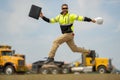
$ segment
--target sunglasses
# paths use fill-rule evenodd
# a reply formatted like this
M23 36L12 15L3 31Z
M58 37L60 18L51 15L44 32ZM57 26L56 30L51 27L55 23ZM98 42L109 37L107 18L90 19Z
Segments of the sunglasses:
M61 8L64 9L69 9L67 8Z

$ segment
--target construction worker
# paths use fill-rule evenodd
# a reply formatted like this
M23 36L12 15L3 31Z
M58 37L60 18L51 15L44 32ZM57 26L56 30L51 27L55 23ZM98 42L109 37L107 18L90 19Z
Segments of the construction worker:
M50 18L45 17L41 11L40 16L44 21L45 21L49 23L54 23L59 22L62 34L56 39L54 40L51 50L50 50L48 58L45 62L46 64L52 62L54 62L54 58L56 51L61 44L65 42L67 43L67 44L73 52L86 53L90 53L90 50L85 49L80 47L77 47L74 42L74 35L73 30L74 32L74 28L73 24L75 20L80 21L84 21L91 22L95 23L96 21L93 19L87 17L81 16L74 14L69 13L68 10L68 5L66 4L62 4L61 9L62 11L59 15L54 18L48 19Z

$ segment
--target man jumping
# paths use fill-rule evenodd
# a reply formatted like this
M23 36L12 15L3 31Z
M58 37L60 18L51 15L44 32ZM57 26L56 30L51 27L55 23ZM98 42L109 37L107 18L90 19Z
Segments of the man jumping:
M66 42L67 44L73 52L76 52L88 54L92 51L79 47L77 47L74 42L74 35L73 30L74 32L74 28L73 24L75 20L80 21L84 21L91 22L95 23L97 21L95 20L87 17L76 15L77 14L72 14L68 12L68 5L66 4L62 4L61 8L62 12L57 16L54 18L48 19L50 18L45 17L41 11L40 16L44 21L45 21L49 23L54 23L59 22L62 34L55 40L54 40L51 50L50 50L48 58L45 62L46 64L54 61L54 57L56 52L58 48L62 43Z

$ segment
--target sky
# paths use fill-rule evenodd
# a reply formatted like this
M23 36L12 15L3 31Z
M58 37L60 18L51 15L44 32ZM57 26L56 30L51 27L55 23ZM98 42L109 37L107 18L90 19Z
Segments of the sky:
M53 18L59 14L60 14L61 10L61 5L65 3L69 5L69 12L72 13L79 14L77 15L89 17L93 19L97 17L101 17L105 20L104 21L103 25L99 25L94 23L84 22L75 21L74 25L75 27L75 31L74 29L75 36L74 40L77 46L83 47L87 49L94 50L95 50L98 55L99 53L99 57L110 58L112 59L112 63L116 68L120 69L120 18L120 9L119 11L120 5L120 0L1 0L0 3L0 44L4 44L11 45L12 49L16 50L16 53L26 54L26 63L32 63L39 60L43 59L44 57L48 57L48 54L54 40L55 39L60 35L61 35L61 31L58 23L52 24L51 24L44 22L40 17L39 20L34 19L28 16L30 9L30 8L32 4L42 7L42 11L45 16L49 18ZM81 55L80 53L73 53L68 46L64 42L58 49L56 53L55 60L69 62L76 61L74 60L80 59Z

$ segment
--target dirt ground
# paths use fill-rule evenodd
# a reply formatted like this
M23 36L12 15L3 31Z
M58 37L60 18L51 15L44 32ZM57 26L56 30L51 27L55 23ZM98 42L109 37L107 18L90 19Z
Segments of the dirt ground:
M120 74L59 74L55 75L49 74L45 75L39 74L27 74L23 75L0 75L0 80L120 80Z

